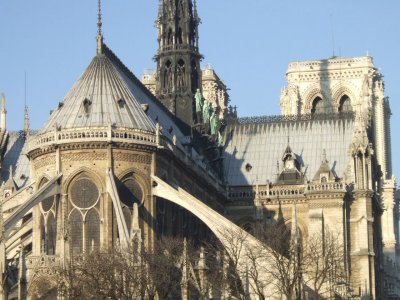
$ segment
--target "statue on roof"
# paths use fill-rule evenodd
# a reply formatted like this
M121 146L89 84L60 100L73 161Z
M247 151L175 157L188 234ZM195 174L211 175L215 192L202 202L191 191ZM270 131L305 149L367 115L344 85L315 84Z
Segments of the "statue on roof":
M217 133L219 128L219 120L215 110L212 110L210 118L211 135L215 137Z
M203 107L203 124L205 125L206 129L206 131L208 131L208 127L210 124L210 116L212 109L212 108L209 102L207 101L205 101Z
M202 94L200 90L201 89L197 89L196 93L194 97L195 97L196 115L197 119L197 123L201 123L202 111L203 107Z

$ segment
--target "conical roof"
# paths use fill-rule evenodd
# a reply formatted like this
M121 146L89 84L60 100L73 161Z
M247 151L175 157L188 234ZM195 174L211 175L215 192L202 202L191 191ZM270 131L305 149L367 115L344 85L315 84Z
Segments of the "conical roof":
M101 53L94 57L92 61L80 78L69 92L63 101L59 103L58 108L54 110L49 119L41 130L42 133L53 131L57 128L61 130L66 129L100 127L111 125L118 128L137 129L150 132L155 132L155 127L154 123L145 113L141 105L135 98L124 79L121 76L113 62L105 55Z

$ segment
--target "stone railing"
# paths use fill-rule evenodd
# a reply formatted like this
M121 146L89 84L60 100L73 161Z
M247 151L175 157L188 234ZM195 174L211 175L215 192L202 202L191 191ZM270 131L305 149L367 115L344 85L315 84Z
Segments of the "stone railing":
M122 142L143 144L150 145L156 145L156 136L154 133L133 129L125 129L121 128L115 129L110 127L102 128L78 129L69 129L39 134L31 138L29 142L29 151L30 151L39 147L48 146L54 144L62 144L74 142L101 141L116 142Z
M197 52L198 50L198 48L192 45L182 44L176 44L172 45L165 45L161 47L161 51L165 51L182 50L187 50Z
M282 197L296 197L304 195L306 189L306 185L294 186L277 186L260 185L258 188L258 195L260 200L264 200L269 198L273 198L281 196ZM233 187L229 188L228 194L228 198L233 201L254 200L257 194L257 189L256 185L251 187Z
M259 200L263 200L276 198L280 197L283 198L304 197L308 192L327 191L345 191L345 185L342 183L335 183L314 184L294 185L264 185L245 187L230 187L228 190L228 199L232 201L251 201L255 200L258 192L258 196Z
M367 67L373 67L373 61L372 57L368 56L361 56L363 57L343 58L334 58L322 60L308 61L302 61L290 62L288 68L288 72L293 71L300 69L306 69L315 68L319 69L322 68L326 68L330 66L334 66L344 64L348 65L355 64Z
M335 183L328 183L312 184L308 185L307 190L310 191L318 191L337 190L345 190L345 186L343 183L339 183L333 182Z

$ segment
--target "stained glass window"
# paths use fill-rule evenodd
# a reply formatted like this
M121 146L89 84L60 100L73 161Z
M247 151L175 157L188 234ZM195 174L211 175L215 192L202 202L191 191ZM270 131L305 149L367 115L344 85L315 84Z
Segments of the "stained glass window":
M99 197L99 192L96 186L92 181L87 178L80 178L74 182L71 187L71 200L73 204L80 208L88 208L94 205L97 201Z
M124 204L129 207L133 207L133 204L136 203L140 204L143 200L143 192L141 187L133 177L129 177L123 180L122 179L122 184L120 190L120 198L123 203Z
M82 254L83 250L83 222L81 212L76 209L74 209L71 214L69 218L70 236L71 249L72 255L77 255Z
M87 214L85 218L85 250L88 251L92 251L100 246L100 220L99 215L96 210L97 209L91 209Z
M54 202L54 197L52 196L43 200L41 203L42 208L44 212L48 212L53 206ZM43 178L40 184L40 187L43 187L48 181L48 179L47 178Z
M47 254L49 255L53 255L55 254L56 244L56 233L57 228L56 221L54 217L53 213L49 213L48 217L47 218Z

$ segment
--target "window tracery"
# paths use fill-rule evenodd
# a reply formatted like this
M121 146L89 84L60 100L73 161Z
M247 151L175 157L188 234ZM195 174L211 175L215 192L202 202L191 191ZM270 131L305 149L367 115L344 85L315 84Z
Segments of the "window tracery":
M51 196L43 200L40 204L40 208L41 214L40 218L41 234L41 251L46 254L50 255L54 255L56 251L56 246L57 230L56 232L57 225L56 212L55 197ZM43 178L39 184L39 188L43 187L48 181L48 178Z
M100 200L100 194L99 189L97 186L89 176L84 173L76 178L71 184L69 190L69 204L70 208L69 223L70 242L71 252L72 255L77 255L81 254L85 251L92 251L100 246L100 218L99 214Z

